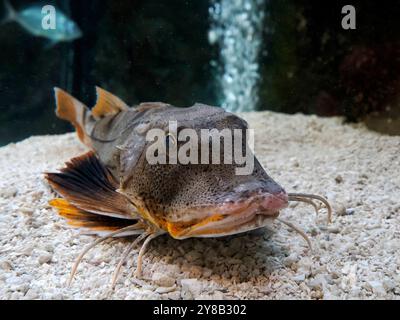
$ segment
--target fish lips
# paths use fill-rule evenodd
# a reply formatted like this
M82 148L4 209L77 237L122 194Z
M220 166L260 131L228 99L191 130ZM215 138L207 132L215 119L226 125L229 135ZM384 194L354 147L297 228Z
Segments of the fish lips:
M236 211L235 208L236 207L240 210L246 210L245 208L246 206L250 207L255 206L257 207L257 211L261 214L267 215L285 208L288 206L288 196L286 192L281 188L278 192L274 193L264 191L260 190L253 192L245 192L236 196L237 200L233 200L226 201L222 206L222 211L228 214Z
M268 193L259 191L249 194L243 199L243 193L237 201L227 200L221 204L207 210L212 210L213 214L191 226L182 230L178 234L172 235L176 238L181 239L193 237L217 237L230 235L245 232L267 226L278 216L280 211L288 206L288 194L282 189L276 193Z

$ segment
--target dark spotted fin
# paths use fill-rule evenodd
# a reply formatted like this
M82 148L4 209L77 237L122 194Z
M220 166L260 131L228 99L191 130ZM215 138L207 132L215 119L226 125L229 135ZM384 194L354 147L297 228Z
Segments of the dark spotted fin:
M116 96L105 90L99 87L96 87L97 99L96 104L91 111L93 116L98 119L107 116L116 114L122 111L128 110L128 105Z
M93 151L87 153L72 159L66 163L66 166L57 173L46 173L46 178L53 189L67 201L72 206L83 211L97 215L111 217L121 219L132 219L136 220L138 217L134 206L123 194L116 192L118 184L106 167L103 166ZM60 203L53 200L52 204L57 208ZM63 201L62 205L66 205Z
M67 220L67 223L73 227L82 229L83 232L87 234L97 234L102 236L107 234L135 224L138 226L138 228L119 235L120 236L125 236L144 233L144 229L139 226L141 225L136 223L136 220L120 218L115 218L103 215L96 214L86 211L80 209L68 202L66 199L57 198L50 201L49 204L53 207L57 209L60 215Z
M87 117L89 114L89 110L85 105L63 90L59 88L55 87L54 89L55 93L56 103L56 115L61 119L69 121L75 128L77 132L79 138L83 143L89 147L91 147L91 143L90 139L85 130L85 124Z

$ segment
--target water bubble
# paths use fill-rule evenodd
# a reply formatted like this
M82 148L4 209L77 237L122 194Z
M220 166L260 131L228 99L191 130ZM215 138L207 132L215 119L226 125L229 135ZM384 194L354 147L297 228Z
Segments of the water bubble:
M219 84L221 88L222 96L221 98L223 107L230 111L243 111L254 110L258 102L258 94L259 69L258 58L261 53L263 20L265 15L263 10L266 0L213 0L209 12L212 21L208 38L211 44L219 42L221 48L219 65L219 70L224 73L219 75Z

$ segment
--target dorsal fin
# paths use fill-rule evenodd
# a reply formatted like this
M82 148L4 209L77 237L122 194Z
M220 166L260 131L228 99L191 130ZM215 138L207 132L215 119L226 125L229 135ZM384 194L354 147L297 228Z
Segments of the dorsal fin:
M64 120L70 121L76 129L79 139L85 144L89 147L91 147L91 143L90 139L87 135L85 129L85 124L86 116L88 109L84 104L60 88L54 87L56 102L56 115L60 118Z
M92 110L91 109L92 115L96 118L100 118L106 116L115 114L121 111L128 110L126 103L116 96L105 90L101 88L96 86L97 99L96 104Z

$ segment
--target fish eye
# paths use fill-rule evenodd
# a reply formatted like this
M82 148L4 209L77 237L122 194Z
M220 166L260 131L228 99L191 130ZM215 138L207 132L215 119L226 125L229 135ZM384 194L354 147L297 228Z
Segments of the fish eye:
M168 148L172 145L176 145L176 140L175 136L171 133L167 133L165 139L165 143L167 148Z

